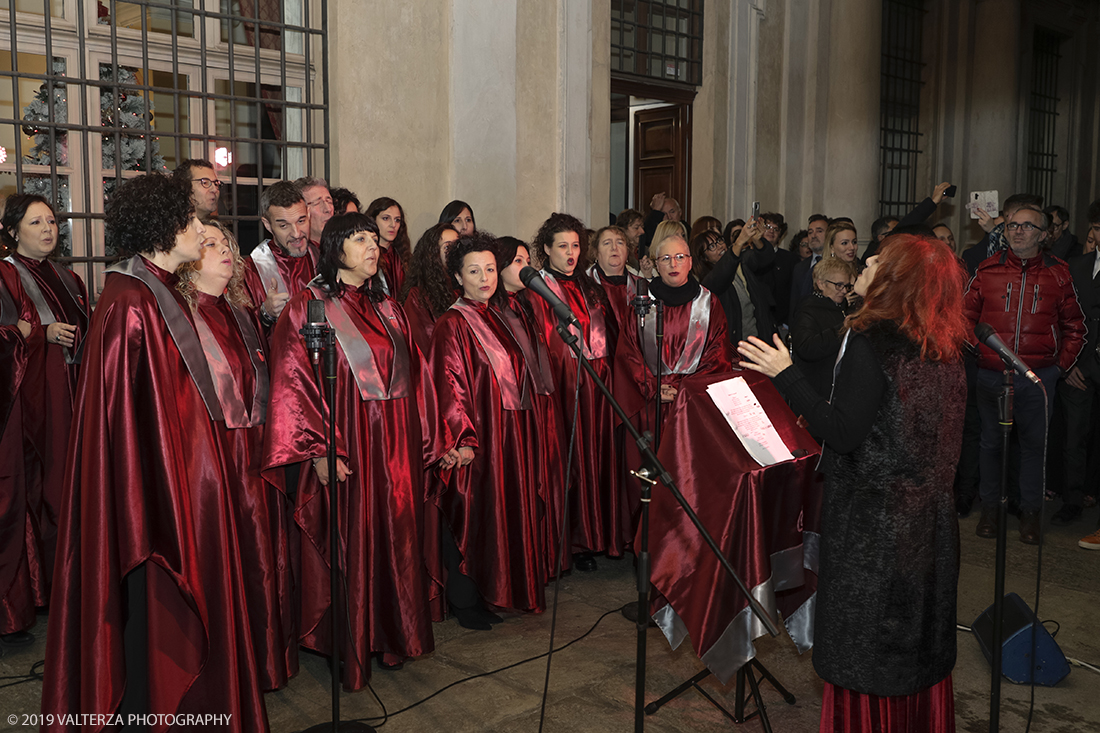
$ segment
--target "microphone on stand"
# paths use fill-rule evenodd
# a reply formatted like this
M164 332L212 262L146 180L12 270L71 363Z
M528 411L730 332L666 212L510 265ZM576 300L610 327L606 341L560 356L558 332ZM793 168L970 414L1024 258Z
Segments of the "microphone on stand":
M570 309L549 287L538 271L532 267L528 266L522 269L519 274L520 280L527 288L532 290L548 302L560 321L565 325L573 325L578 323Z
M979 340L998 355L1005 364L1034 383L1039 384L1040 380L1037 376L1002 340L996 333L991 325L983 322L977 324L974 331Z
M639 278L637 284L637 291L635 297L631 302L636 313L637 317L641 318L648 314L653 302L652 298L648 295L648 282L643 278Z
M325 347L325 338L328 328L327 320L325 314L325 302L317 298L308 300L307 307L307 323L299 331L304 337L307 351L309 352L312 364L316 367L319 363L321 353Z

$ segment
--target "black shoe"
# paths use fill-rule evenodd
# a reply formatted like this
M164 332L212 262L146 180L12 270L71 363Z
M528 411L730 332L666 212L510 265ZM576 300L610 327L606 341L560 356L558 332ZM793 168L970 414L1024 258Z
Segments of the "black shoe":
M398 661L391 664L384 661L383 656L378 658L379 665L381 669L389 671L397 671L402 669L404 665L404 661Z
M1038 545L1040 532L1039 512L1035 511L1021 511L1020 518L1020 541L1026 544L1033 545Z
M988 505L983 503L980 518L976 528L976 535L981 538L992 539L997 536L997 530L996 507Z
M1051 523L1057 525L1067 525L1073 523L1081 517L1082 509L1081 505L1068 504L1064 504L1058 511L1054 513L1051 519Z
M461 627L473 630L491 630L492 626L480 613L476 607L460 609L452 606L450 610Z
M974 499L973 497L963 496L959 495L955 501L955 507L959 518L965 518L969 516L972 510Z
M29 632L25 631L17 631L7 634L0 635L0 642L9 646L18 647L27 646L33 644L35 640L35 636Z
M481 607L473 609L480 618L492 625L502 623L504 619L500 616L484 607Z
M595 572L598 568L593 553L589 552L573 553L573 566L577 571L584 572Z

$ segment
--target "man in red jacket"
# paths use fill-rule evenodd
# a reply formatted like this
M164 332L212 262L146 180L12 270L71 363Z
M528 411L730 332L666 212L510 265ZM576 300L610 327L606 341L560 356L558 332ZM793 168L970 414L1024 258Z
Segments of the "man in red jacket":
M1045 416L1042 390L1026 379L1015 379L1013 410L1020 443L1020 540L1028 544L1039 543L1039 513L1042 503L1043 452L1046 422L1053 404L1056 381L1071 370L1084 343L1084 319L1067 265L1059 259L1040 251L1050 225L1046 215L1037 207L1026 205L1009 214L1005 229L1010 247L981 262L965 294L965 308L971 323L988 322L1002 340L1039 376L1048 397ZM981 421L980 459L982 515L977 527L978 536L989 538L996 536L995 511L999 493L1001 436L997 403L1002 381L1003 364L997 354L983 345L979 349L978 404Z

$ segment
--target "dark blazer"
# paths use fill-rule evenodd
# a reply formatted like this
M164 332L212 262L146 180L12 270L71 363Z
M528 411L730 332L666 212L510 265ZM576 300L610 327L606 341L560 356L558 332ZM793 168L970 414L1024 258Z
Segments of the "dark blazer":
M788 324L792 315L790 308L790 304L793 274L796 267L800 261L798 254L784 248L775 249L775 259L766 277L761 279L771 289L776 306L775 315L777 324Z
M791 319L790 332L794 363L799 367L817 393L826 399L830 395L833 379L833 370L841 342L839 332L845 320L845 309L827 297L814 293L804 299Z
M793 316L799 305L813 290L812 272L811 265L815 255L811 256L798 262L793 269L790 296L788 303L788 316Z
M987 238L983 238L979 243L967 249L962 253L961 257L966 265L970 277L973 277L976 272L978 267L987 257Z
M1100 345L1100 276L1094 278L1092 274L1096 256L1095 252L1072 257L1068 263L1069 268L1077 294L1079 304L1084 314L1087 330L1085 346L1081 353L1081 359L1097 354L1097 349Z

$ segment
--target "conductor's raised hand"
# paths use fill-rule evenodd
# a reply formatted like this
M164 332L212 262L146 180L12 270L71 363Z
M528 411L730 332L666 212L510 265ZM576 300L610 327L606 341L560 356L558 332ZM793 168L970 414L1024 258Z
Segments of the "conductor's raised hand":
M773 378L792 365L789 353L778 334L773 334L774 348L762 340L752 335L747 341L739 341L737 350L744 359L739 362L740 366L762 373Z

